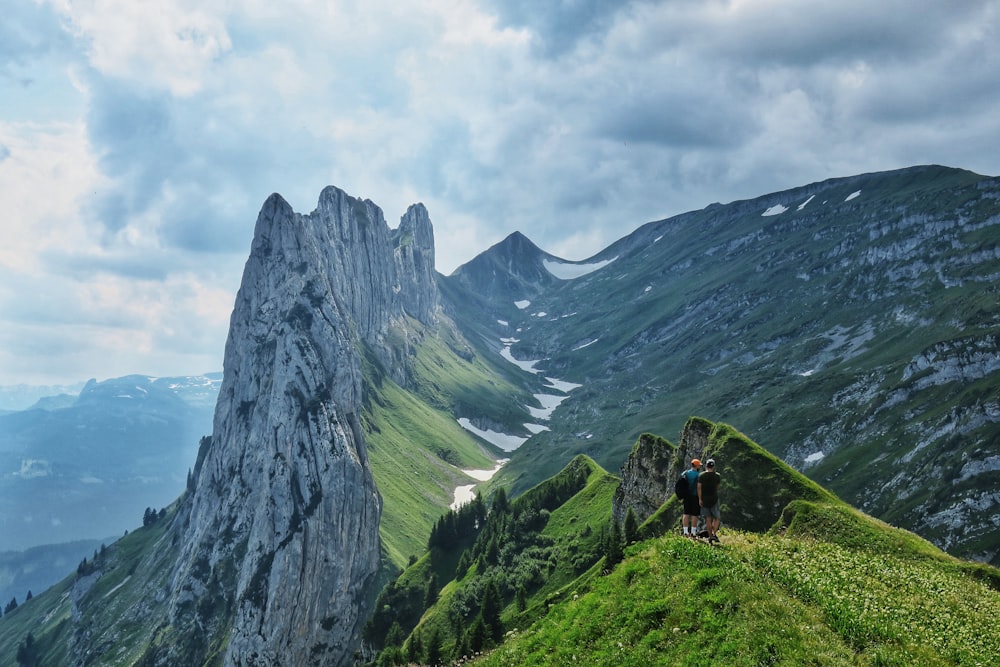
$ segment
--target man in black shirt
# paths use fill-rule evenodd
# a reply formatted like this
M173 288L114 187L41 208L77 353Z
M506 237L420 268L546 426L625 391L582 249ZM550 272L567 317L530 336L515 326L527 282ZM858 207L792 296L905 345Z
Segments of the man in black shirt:
M699 475L697 489L701 515L705 520L705 526L709 535L708 542L720 542L717 533L721 521L718 491L721 479L719 474L715 470L715 459L709 459L705 464L706 470Z

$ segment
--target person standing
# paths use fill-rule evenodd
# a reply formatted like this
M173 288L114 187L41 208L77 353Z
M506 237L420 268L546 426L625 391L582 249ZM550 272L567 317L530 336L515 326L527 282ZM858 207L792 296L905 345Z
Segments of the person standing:
M697 494L700 507L700 515L705 518L706 528L709 542L720 542L717 534L721 521L718 492L721 480L721 476L715 471L715 459L708 459L705 464L706 470L699 475L697 486Z
M682 527L684 536L695 537L700 513L700 507L698 497L698 482L700 473L699 470L701 463L699 459L695 458L691 460L691 467L683 473L688 482L688 491L683 500L683 504Z

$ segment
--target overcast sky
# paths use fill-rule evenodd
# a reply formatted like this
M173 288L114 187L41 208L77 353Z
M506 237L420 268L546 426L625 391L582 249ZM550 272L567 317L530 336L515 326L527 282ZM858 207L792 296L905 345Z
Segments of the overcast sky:
M555 256L582 261L646 222L721 202L744 199L833 177L932 163L1000 175L1000 2L895 0L602 2L598 0L245 0L21 0L5 5L0 37L0 385L65 383L130 374L178 375L220 370L230 314L257 213L269 193L278 192L303 214L314 210L320 190L330 183L379 205L393 228L410 203L424 202L435 226L438 271L446 274L518 229Z

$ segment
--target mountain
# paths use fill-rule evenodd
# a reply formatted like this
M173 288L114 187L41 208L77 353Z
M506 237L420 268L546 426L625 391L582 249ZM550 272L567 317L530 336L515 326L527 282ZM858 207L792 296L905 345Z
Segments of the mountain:
M35 405L39 400L55 396L64 395L77 396L86 383L81 382L73 385L32 385L24 384L0 386L0 414L28 409Z
M1000 373L998 278L1000 274L1000 181L945 166L926 166L825 181L744 201L720 204L645 225L584 262L556 262L514 236L441 280L449 305L469 339L521 361L531 360L536 377L557 377L580 386L551 415L547 427L518 449L493 483L507 485L515 495L557 472L563 463L581 452L613 470L628 454L630 445L643 432L677 432L691 414L708 414L740 425L751 437L852 504L895 525L911 529L954 554L994 563L1000 558L997 524L1000 520ZM547 281L519 269L508 279L494 275L514 257L553 274Z
M416 624L421 642L446 641L445 615L422 616L440 600L462 600L470 626L448 630L472 645L515 619L519 629L542 621L550 604L573 603L573 594L620 601L596 581L625 581L647 561L668 572L674 557L656 560L655 552L679 554L708 603L754 608L766 587L781 584L780 613L801 611L830 638L885 663L934 653L929 638L880 649L882 639L900 642L900 625L818 604L789 567L762 569L773 552L793 563L796 548L813 554L803 570L820 572L823 553L803 544L754 537L762 530L827 536L838 559L859 554L851 573L887 561L904 576L948 574L950 584L996 579L991 567L953 560L919 538L871 519L870 514L915 531L960 556L995 561L996 383L998 180L951 168L919 167L833 180L649 223L585 262L564 262L515 234L447 277L433 273L433 235L426 209L415 204L391 231L377 206L327 187L312 214L296 214L279 195L268 199L261 211L233 315L212 436L202 440L187 489L177 501L79 567L76 574L0 620L0 657L11 657L30 629L36 648L56 664L341 664L370 656L375 636L363 631L382 583L413 563L429 572ZM629 473L657 468L641 461L623 471L622 524L609 523L616 488L602 470L619 470L642 434L677 432L696 414L737 424L747 436L705 420L693 423L681 445L708 441L732 481L724 526L754 531L717 570L749 573L759 586L714 596L721 573L704 574L698 552L668 533L677 503L656 506L650 491L670 483ZM511 459L483 490L498 523L475 511L448 513L454 489L502 457ZM501 570L460 593L446 585L448 569L483 572L509 559L518 575ZM650 553L612 553L621 531L652 546ZM946 605L992 645L993 635L950 596ZM386 640L409 632L401 620L379 624ZM648 618L685 620L677 632L692 631L699 616L669 617L659 609ZM645 497L650 517L640 527L631 499ZM783 626L713 626L747 635ZM842 597L858 590L833 584L821 591ZM854 616L875 626L844 630ZM783 651L761 640L762 657ZM933 565L909 568L910 553ZM831 492L869 514L839 504ZM685 456L667 447L666 462Z
M331 187L322 192L315 212L296 214L278 194L262 206L232 317L211 436L202 438L185 491L174 504L148 516L143 526L81 564L49 618L62 618L59 605L72 602L72 622L55 627L38 642L56 664L92 661L150 665L201 664L350 664L368 611L383 578L425 543L427 532L449 502L455 485L473 480L462 470L491 467L499 452L458 425L456 414L483 424L503 424L528 414L521 404L528 396L498 370L505 362L483 363L440 308L433 270L433 234L425 208L414 205L391 231L378 207Z
M192 377L158 378L136 375L86 383L77 396L62 395L38 398L32 408L0 415L0 488L0 528L4 535L2 549L15 551L43 545L88 539L102 540L141 525L143 507L159 508L172 502L185 487L187 474L193 465L199 437L211 433L211 420L221 374ZM54 583L66 573L62 571L48 583Z

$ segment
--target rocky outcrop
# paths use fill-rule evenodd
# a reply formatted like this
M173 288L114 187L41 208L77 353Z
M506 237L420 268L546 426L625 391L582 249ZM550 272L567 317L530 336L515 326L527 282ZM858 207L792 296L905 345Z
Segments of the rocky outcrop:
M630 507L640 523L654 514L661 505L674 496L674 480L686 469L692 457L701 456L707 449L713 424L703 419L694 417L686 422L681 435L680 444L676 447L662 438L646 433L640 436L623 466L620 475L621 480L613 499L613 518L622 523Z
M393 235L395 264L399 279L401 306L407 314L419 320L425 324L429 323L438 306L438 293L435 287L434 239L432 226L427 211L423 204L415 204L410 207L401 219L399 226Z
M358 642L380 556L378 530L382 504L370 471L361 422L362 392L361 348L367 348L388 362L393 355L386 341L390 328L406 314L425 322L432 318L437 303L433 269L433 234L425 208L413 206L396 232L390 232L377 206L329 186L323 191L313 214L299 215L277 194L263 205L231 321L213 435L200 453L181 524L182 554L171 585L171 627L176 634L210 633L203 642L166 641L149 652L158 664L199 664L214 651L223 651L226 665L348 665Z
M676 448L664 439L645 432L640 436L622 467L619 485L614 493L612 513L613 519L623 524L627 511L631 508L640 523L653 514L672 494L670 470L675 468Z

